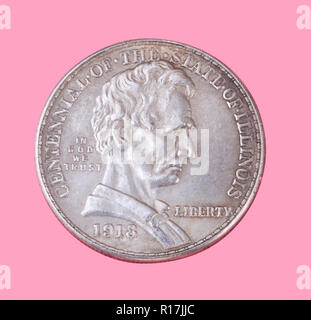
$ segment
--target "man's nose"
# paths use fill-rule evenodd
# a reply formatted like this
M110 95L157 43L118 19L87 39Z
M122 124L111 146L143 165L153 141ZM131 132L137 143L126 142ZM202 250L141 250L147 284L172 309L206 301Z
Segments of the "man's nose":
M196 157L196 149L197 141L194 141L193 137L187 134L186 139L181 139L179 140L179 144L177 150L177 158L181 158L185 159L187 158L191 159Z
M197 154L196 156L196 151L197 141L194 141L192 137L190 136L188 136L188 158L191 159L196 158Z
M184 123L184 128L188 129L189 130L194 129L192 128L196 128L195 122L194 121L190 115L189 117L185 118Z

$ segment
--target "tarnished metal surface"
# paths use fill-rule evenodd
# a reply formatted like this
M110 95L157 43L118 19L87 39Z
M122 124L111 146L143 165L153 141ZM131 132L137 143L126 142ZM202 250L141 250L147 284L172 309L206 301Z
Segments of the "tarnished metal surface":
M37 134L36 155L38 173L43 191L52 209L62 223L78 238L96 250L113 257L130 261L147 262L170 260L192 254L210 246L232 229L247 211L257 191L263 171L265 149L263 129L256 105L244 85L229 69L212 56L190 46L170 41L145 39L123 42L104 49L85 59L65 76L53 91L47 102L41 118Z

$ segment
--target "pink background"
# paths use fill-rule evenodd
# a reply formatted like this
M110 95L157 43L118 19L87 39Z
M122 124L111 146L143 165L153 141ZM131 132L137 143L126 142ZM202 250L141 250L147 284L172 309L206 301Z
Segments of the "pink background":
M84 1L36 0L19 1L7 0L0 3L10 5L12 10L12 30L6 31L0 30L0 61L1 163L0 264L10 266L12 274L12 290L0 290L0 299L24 298L31 299L65 298L132 299L299 298L311 299L311 291L296 289L296 266L303 264L311 265L310 168L310 97L311 31L298 31L296 24L298 4L311 4L310 0L294 1L205 0L199 1L106 1L98 0ZM83 58L100 49L120 41L146 37L180 41L199 48L215 56L231 68L248 87L258 105L265 129L267 148L266 165L262 185L250 210L235 230L210 249L188 258L168 263L154 264L135 264L118 261L104 256L88 248L73 237L58 221L50 209L42 193L37 179L34 158L35 133L43 107L51 91L64 74Z

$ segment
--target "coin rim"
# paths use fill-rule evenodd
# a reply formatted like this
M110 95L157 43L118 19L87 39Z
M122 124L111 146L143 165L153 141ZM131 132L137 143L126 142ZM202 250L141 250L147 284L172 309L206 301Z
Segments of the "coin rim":
M85 58L68 71L57 84L49 96L47 101L41 114L36 134L35 149L35 158L37 175L44 195L50 207L60 222L79 240L91 248L101 253L110 257L129 262L159 262L170 261L186 257L200 252L210 247L218 242L236 227L249 209L258 191L262 178L264 170L266 153L266 146L264 130L260 114L254 99L249 91L242 81L238 78L234 72L223 63L213 56L200 49L180 42L153 38L143 38L124 41L111 45L99 50ZM92 238L73 224L68 217L55 206L56 201L49 196L48 187L43 180L44 173L41 169L40 149L41 143L41 131L46 112L55 94L66 80L70 76L82 65L98 55L115 48L136 44L134 43L143 44L154 42L176 45L180 47L184 47L194 52L194 50L216 62L221 67L235 80L244 91L252 107L257 120L260 140L260 158L258 166L258 173L253 186L247 199L241 209L229 223L209 239L200 244L168 256L167 253L152 254L147 256L133 257L133 254L118 252L119 249L112 250L117 252L113 252L99 244L99 242Z

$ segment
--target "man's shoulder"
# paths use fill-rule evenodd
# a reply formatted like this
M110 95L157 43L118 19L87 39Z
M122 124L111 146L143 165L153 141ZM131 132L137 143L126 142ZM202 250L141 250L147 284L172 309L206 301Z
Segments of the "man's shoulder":
M108 186L101 183L99 183L94 189L91 194L87 198L84 207L81 213L84 216L97 213L98 214L105 214L117 212L127 212L135 210L142 210L146 211L146 205L140 201L131 196L126 194L121 191Z

